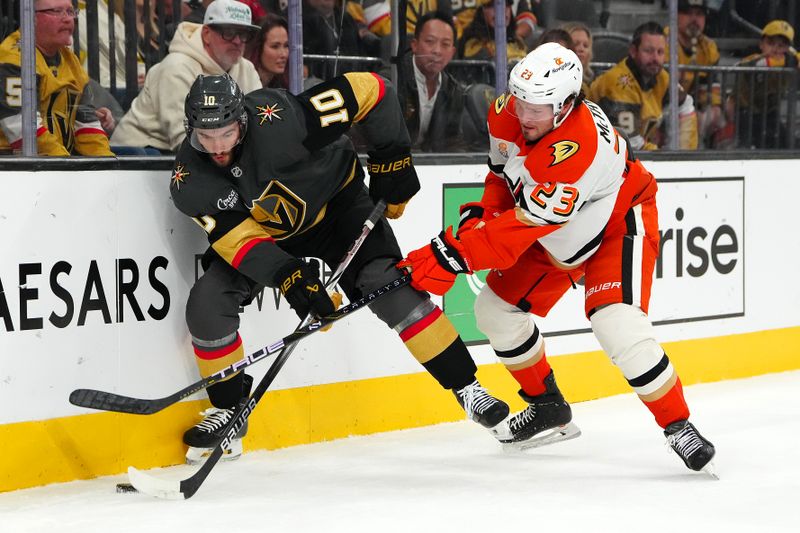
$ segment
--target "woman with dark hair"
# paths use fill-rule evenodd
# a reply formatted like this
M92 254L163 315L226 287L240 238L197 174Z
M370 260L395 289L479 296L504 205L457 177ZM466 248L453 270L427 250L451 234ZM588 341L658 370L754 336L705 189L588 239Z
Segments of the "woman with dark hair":
M268 13L263 22L261 28L248 54L248 58L255 66L261 80L263 87L280 88L288 88L288 77L286 68L289 56L288 29L288 24L285 18Z

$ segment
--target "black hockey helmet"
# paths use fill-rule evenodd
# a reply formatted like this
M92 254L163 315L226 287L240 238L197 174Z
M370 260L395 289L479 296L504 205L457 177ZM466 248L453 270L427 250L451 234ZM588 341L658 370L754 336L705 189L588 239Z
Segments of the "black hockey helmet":
M244 137L247 126L247 117L244 107L244 96L240 88L230 75L226 73L221 75L198 75L185 99L185 127L187 136L190 140L193 147L201 151L205 151L193 134L194 129L214 129L224 127L238 120L240 127L240 141Z

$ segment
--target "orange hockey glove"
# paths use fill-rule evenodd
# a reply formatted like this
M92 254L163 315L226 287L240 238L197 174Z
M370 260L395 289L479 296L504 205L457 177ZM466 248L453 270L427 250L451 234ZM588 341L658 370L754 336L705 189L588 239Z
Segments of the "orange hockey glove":
M460 236L462 232L470 230L476 225L483 220L485 209L481 202L470 202L460 206L460 218L457 231L457 236Z
M431 240L430 244L412 252L403 260L396 264L398 268L407 268L411 271L412 279L411 285L418 290L430 292L439 295L445 294L453 285L457 274L462 273L471 273L466 251L459 241L452 234L452 226Z

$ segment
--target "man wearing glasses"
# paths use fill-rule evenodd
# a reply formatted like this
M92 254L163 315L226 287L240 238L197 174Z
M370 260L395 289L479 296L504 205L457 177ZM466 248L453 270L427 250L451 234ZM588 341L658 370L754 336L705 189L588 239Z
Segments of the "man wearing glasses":
M38 82L39 110L37 117L37 146L39 154L54 156L84 155L89 156L112 156L106 136L97 117L90 91L85 90L89 79L71 48L73 31L77 14L70 0L38 0L34 2L35 18L36 73ZM20 30L7 37L0 45L0 153L11 153L21 149L22 139L22 122L21 107L22 87L20 61Z
M198 75L219 75L228 73L246 93L261 87L260 79L254 66L243 55L246 43L254 37L259 27L251 23L251 10L246 4L233 0L216 0L207 7L203 25L184 22L179 25L169 47L169 53L160 63L152 67L147 74L143 88L115 130L111 140L114 146L152 147L162 152L175 152L185 137L183 102L192 84Z

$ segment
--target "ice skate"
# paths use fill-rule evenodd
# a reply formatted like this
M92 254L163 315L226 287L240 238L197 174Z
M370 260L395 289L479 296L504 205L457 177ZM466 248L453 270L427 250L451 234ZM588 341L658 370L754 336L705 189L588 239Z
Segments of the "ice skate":
M531 448L538 447L576 438L581 434L580 429L571 422L572 416L571 409L556 385L552 370L544 381L546 388L545 393L537 396L530 396L519 390L520 395L529 405L526 409L508 419L505 435L498 431L496 435L503 445L503 449L509 451L519 451Z
M463 388L458 390L453 390L454 395L461 406L466 412L469 419L475 421L495 434L495 428L503 424L509 415L510 411L509 406L504 402L494 397L476 380L470 384Z
M667 438L667 443L691 470L704 472L715 479L719 479L712 461L715 454L715 448L713 444L702 436L689 420L679 420L668 425L663 432Z
M224 436L223 431L235 414L236 409L221 409L212 407L200 413L204 417L202 421L187 430L183 436L183 442L189 446L186 455L186 464L197 464L203 461L213 450L216 445ZM246 435L248 426L246 420L244 426L240 429L235 438L231 440L230 447L225 449L221 460L226 461L238 459L242 453L242 438Z

